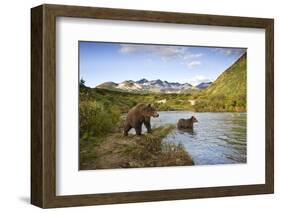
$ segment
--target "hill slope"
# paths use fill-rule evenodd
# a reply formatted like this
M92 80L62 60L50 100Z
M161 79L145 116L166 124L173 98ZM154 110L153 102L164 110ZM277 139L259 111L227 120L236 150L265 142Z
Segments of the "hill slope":
M246 95L246 54L244 54L230 67L219 76L216 81L213 82L210 87L209 86L205 92L206 95L210 96L214 96L223 95L227 97L244 96Z
M206 89L199 95L198 99L198 103L196 109L198 111L246 111L246 77L247 79L246 72L246 52L232 65L225 71Z
M99 85L98 87L104 89L113 89L119 85L113 82L109 81L110 82L105 82Z

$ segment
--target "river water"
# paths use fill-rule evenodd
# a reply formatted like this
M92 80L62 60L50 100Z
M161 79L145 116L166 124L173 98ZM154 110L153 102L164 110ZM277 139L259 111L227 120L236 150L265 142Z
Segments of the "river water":
M172 142L177 144L181 143L186 149L195 162L195 165L206 165L223 164L246 163L246 123L247 113L218 113L206 112L200 113L196 112L176 111L165 111L163 112L159 112L160 117L151 119L152 127L161 126L167 124L176 124L180 118L190 118L192 115L196 117L199 122L194 124L193 131L184 131L175 129L163 140L167 142Z

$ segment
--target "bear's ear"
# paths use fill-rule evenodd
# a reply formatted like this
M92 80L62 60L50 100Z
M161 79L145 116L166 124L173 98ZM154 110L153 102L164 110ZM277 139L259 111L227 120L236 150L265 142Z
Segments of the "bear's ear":
M146 106L151 107L151 104L150 103Z

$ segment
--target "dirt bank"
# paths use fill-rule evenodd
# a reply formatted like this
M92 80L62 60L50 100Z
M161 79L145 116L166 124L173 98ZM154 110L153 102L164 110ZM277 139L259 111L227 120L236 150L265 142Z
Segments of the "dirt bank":
M121 168L133 168L150 167L173 166L194 165L193 161L182 145L176 145L171 142L163 142L162 140L174 127L172 124L164 127L160 127L153 130L152 134L146 134L141 136L131 135L126 137L119 133L112 133L104 137L99 139L99 143L88 142L80 143L80 170L100 169Z

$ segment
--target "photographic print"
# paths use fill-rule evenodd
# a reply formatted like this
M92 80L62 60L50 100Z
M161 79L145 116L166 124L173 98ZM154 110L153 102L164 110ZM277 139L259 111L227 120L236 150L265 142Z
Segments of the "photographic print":
M79 170L153 167L214 165L229 164L239 164L247 162L247 91L247 49L234 47L217 47L178 45L120 43L107 42L79 41Z
M33 205L43 208L69 207L80 206L176 200L264 194L274 193L274 19L155 11L44 4L31 9L31 201Z

